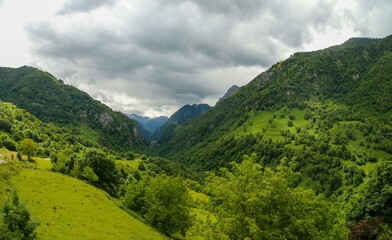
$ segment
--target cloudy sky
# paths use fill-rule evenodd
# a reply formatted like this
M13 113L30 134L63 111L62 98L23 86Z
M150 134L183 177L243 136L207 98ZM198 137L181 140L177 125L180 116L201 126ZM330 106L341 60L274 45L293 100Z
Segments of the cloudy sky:
M0 66L16 67L30 65L50 72L58 78L87 92L93 97L120 111L128 113L133 112L150 116L169 115L185 104L206 102L212 105L232 84L243 85L278 61L283 60L294 52L315 50L342 43L350 37L358 36L383 37L392 34L392 0L276 0L272 1L262 0L33 0L0 0Z

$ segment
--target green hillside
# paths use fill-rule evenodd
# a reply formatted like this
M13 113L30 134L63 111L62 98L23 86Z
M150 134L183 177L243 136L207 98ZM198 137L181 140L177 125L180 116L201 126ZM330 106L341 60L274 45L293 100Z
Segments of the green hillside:
M80 152L83 148L94 147L98 147L97 144L81 136L74 133L66 128L62 128L50 123L44 123L31 114L24 110L16 107L14 104L0 101L0 133L1 137L0 146L12 151L16 151L21 141L26 138L30 138L37 144L36 155L42 157L50 157L51 153L56 153L62 150L69 149L73 152Z
M42 239L66 239L70 235L74 239L100 239L102 235L112 234L113 239L159 239L159 233L130 217L125 211L130 212L133 216L137 216L129 210L119 210L128 208L121 204L127 185L135 179L145 176L149 179L158 175L173 176L183 176L177 181L185 182L182 177L194 178L193 173L182 166L162 158L152 158L129 151L125 152L118 152L102 148L81 136L76 135L66 128L60 128L51 123L44 123L26 111L18 108L13 103L0 102L0 195L4 195L15 187L20 198L26 200L33 217L39 214L40 221L46 221L37 228L38 235L43 235ZM0 239L16 239L14 236L4 238L3 231L7 222L4 216L8 215L3 213L0 217ZM24 145L25 141L31 143L28 158ZM70 233L64 233L68 228L72 228ZM161 229L158 224L153 224L157 229ZM107 224L108 218L111 222L112 226ZM117 208L112 210L108 204ZM42 169L36 170L37 165ZM164 232L169 235L173 232Z
M61 174L48 171L40 168L36 170L32 169L24 169L18 174L10 179L10 185L18 191L19 196L22 200L26 200L28 207L31 211L32 217L38 219L40 223L37 229L39 239L102 239L103 235L105 239L167 239L151 227L133 217L119 207L119 202L111 197L105 192L74 178L69 177ZM1 190L1 198L3 198L5 193L3 187Z
M44 122L51 122L71 129L74 133L83 135L92 141L96 142L106 147L119 150L138 150L145 149L146 144L143 139L138 133L136 127L136 123L121 113L115 112L100 102L92 99L89 95L69 85L64 84L63 81L57 79L50 74L31 67L24 66L16 69L10 68L0 68L0 100L13 103L20 108L24 109L37 117Z
M269 164L283 157L304 157L299 149L307 149L311 155L326 155L337 158L357 160L361 157L359 151L382 158L392 153L391 125L392 115L391 107L392 95L391 59L392 53L392 36L382 39L350 39L344 44L317 51L293 54L290 58L274 65L239 90L234 95L218 104L200 117L174 130L170 139L161 139L158 145L161 154L171 159L177 160L199 169L217 169L228 164L228 157L239 162L244 154L256 153ZM342 124L348 128L337 130L334 126ZM337 147L348 154L339 156ZM343 138L341 142L335 138Z

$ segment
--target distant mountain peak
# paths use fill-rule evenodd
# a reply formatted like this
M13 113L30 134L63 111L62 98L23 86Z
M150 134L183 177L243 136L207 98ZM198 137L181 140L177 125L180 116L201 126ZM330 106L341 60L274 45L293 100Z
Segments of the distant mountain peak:
M188 104L182 107L177 111L169 118L168 122L176 125L185 123L197 116L205 112L211 108L212 107L207 104L201 103L203 104L196 104L190 105Z
M167 122L168 118L169 117L163 116L161 116L152 118L145 116L143 116L133 113L129 115L128 115L131 119L135 120L146 130L152 134L154 133L156 129L160 127Z
M224 96L220 98L217 102L217 104L233 95L239 88L237 85L234 85L230 87L224 95Z

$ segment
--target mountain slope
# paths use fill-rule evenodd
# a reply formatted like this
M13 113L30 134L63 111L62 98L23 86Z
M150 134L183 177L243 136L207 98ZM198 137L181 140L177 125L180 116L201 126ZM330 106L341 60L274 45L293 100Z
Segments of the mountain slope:
M55 153L60 150L69 149L75 152L79 151L83 148L98 147L98 145L80 136L76 135L69 130L64 128L61 128L50 123L44 123L31 114L22 109L16 107L14 104L0 101L0 135L2 136L0 140L0 147L4 147L12 151L16 151L20 142L26 138L32 139L36 144L36 154L40 157L49 157L51 153Z
M208 104L195 104L191 105L186 105L180 108L180 109L170 116L168 122L176 125L183 124L196 117L205 112L211 108Z
M136 121L142 125L143 127L151 118L144 116L143 116L136 114L133 113L129 115L130 118Z
M161 117L156 117L151 119L144 125L145 129L149 131L149 132L153 134L156 130L167 122L169 118L165 116L159 116Z
M224 96L221 97L217 102L217 104L221 102L234 94L239 88L237 85L232 85L234 86L230 87L224 95Z
M41 120L45 122L51 122L62 125L81 133L93 141L95 141L104 146L120 150L137 149L143 149L146 145L136 128L136 123L128 118L123 114L112 110L100 102L93 99L87 94L54 78L51 74L29 67L26 66L15 69L9 68L0 68L0 100L4 101L11 102L36 116Z
M374 151L379 158L392 153L391 128L391 108L387 103L392 101L391 86L391 64L392 36L382 39L351 39L341 45L314 52L296 53L286 60L276 64L240 89L231 97L218 104L200 117L193 120L181 128L174 129L170 138L162 139L159 143L161 153L169 158L184 162L197 168L214 169L224 166L231 160L240 161L242 155L255 152L269 164L283 157L299 156L295 149L310 148L309 156L301 156L307 158L314 153L316 158L327 154L339 158L337 148L349 149L348 154L354 161L362 158L356 149L368 153ZM353 131L358 138L354 141L353 134L346 134L347 129L341 128L342 124ZM344 142L335 140L344 135ZM297 124L299 115L303 120ZM297 117L294 112L298 111ZM301 126L298 130L296 125Z

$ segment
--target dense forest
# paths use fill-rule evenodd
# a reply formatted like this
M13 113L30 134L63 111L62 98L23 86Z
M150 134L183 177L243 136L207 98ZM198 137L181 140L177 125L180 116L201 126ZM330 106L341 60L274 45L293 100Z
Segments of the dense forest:
M0 68L0 146L0 197L3 201L0 220L0 239L67 239L55 225L64 227L70 236L78 231L70 219L54 224L51 219L66 208L71 213L73 207L54 199L47 205L40 197L44 196L44 189L57 178L62 180L64 188L58 186L58 199L63 198L62 191L73 190L70 194L85 193L79 202L77 211L87 207L86 199L97 200L88 210L104 218L106 213L96 206L108 200L114 207L140 225L129 224L131 230L116 238L145 239L349 239L392 239L392 89L392 36L382 39L353 38L341 45L314 52L296 53L286 60L277 63L213 107L202 109L203 113L183 122L164 126L156 143L149 145L137 129L136 123L123 114L111 110L86 94L42 71L27 66L16 69ZM25 186L26 178L32 186L40 179L43 189L31 189ZM103 191L106 195L86 190L92 186ZM99 221L93 221L84 227L96 225ZM92 234L83 239L96 239ZM133 235L132 231L147 235ZM116 222L115 217L106 221Z

